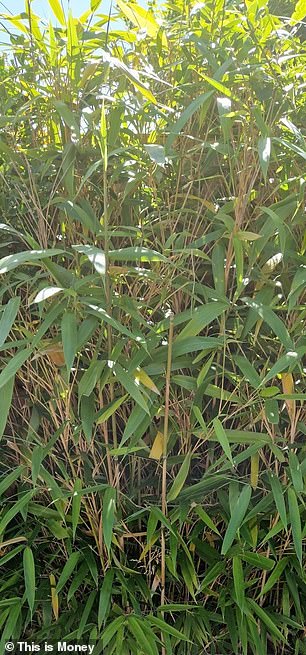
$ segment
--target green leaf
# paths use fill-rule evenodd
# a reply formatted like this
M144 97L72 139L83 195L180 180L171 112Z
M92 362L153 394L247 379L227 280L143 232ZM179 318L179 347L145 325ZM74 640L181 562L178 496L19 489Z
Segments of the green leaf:
M118 380L130 395L135 401L145 412L149 414L149 409L146 401L143 396L139 390L139 386L136 382L133 376L130 376L117 362L114 367L114 371Z
M287 531L287 516L285 503L283 493L283 489L281 484L277 476L269 472L269 479L274 499L277 510L279 514L284 527Z
M29 502L35 492L33 489L20 497L6 513L1 517L0 526L0 537L3 534L7 526L11 521L18 513L22 511Z
M62 254L65 252L59 249L53 249L45 250L41 250L32 250L20 252L13 255L9 255L4 257L0 260L0 274L3 274L14 269L23 264L30 264L33 262L39 261L47 258Z
M15 380L13 375L8 381L2 388L2 392L0 394L0 440L1 440L5 430L9 413L11 407Z
M254 367L249 360L245 357L238 355L234 356L234 361L237 365L241 371L246 381L249 382L254 389L258 388L261 382L260 377Z
M285 642L285 638L276 626L274 621L270 617L267 612L260 607L252 598L248 598L248 604L251 612L256 614L259 618L267 627L271 633L278 639Z
M157 165L164 166L166 162L164 146L157 144L144 144L144 147L152 161L154 161Z
M128 397L128 394L125 394L125 395L115 399L105 408L99 411L97 417L96 424L98 425L106 421L112 416Z
M139 648L139 652L143 652L142 651L148 655L158 655L158 652L156 644L152 644L151 640L149 640L146 631L146 627L144 623L142 628L141 621L135 617L137 616L130 615L128 618L128 625L131 632L135 638Z
M102 374L103 370L105 366L105 361L99 360L92 360L88 368L84 373L79 383L78 390L78 396L80 401L82 396L90 396Z
M271 138L267 136L259 137L258 144L258 150L260 166L263 174L264 179L266 182L269 164L270 160L271 150Z
M19 352L13 357L9 361L2 371L0 375L0 389L6 386L11 379L15 375L32 353L32 350L28 348Z
M221 551L221 554L225 555L228 551L234 540L237 532L243 520L248 508L251 497L252 490L249 485L245 485L245 486L239 496L233 512L230 519L224 538Z
M101 636L102 638L103 647L106 648L108 644L116 633L118 632L120 628L126 621L126 617L124 616L119 616L110 622L110 623L104 631L103 631Z
M242 300L245 304L256 312L259 316L262 319L268 324L274 333L279 339L286 350L292 351L294 350L294 346L288 331L285 325L279 317L273 311L270 307L264 305L254 300L247 298L242 298Z
M268 571L272 570L275 564L274 560L268 558L264 556L257 553L249 552L241 552L239 556L245 561L250 564L254 568L258 568L262 570L266 570Z
M280 373L284 371L289 368L289 370L293 368L299 362L300 358L299 354L297 350L293 350L284 355L278 359L278 361L274 364L261 382L262 387L269 381L274 378ZM263 389L260 395L263 395ZM276 389L276 387L272 387L272 389Z
M40 472L41 465L43 460L45 456L44 448L42 446L38 445L34 447L31 457L32 471L32 477L33 485L35 485Z
M74 483L74 487L72 503L72 521L73 541L75 538L76 532L79 520L82 496L80 492L82 491L82 482L78 477Z
M77 632L76 636L78 641L81 639L84 631L95 600L97 594L96 590L92 590L88 596L81 618Z
M132 83L135 88L150 102L154 104L157 104L155 97L145 84L142 83L139 77L138 71L134 71L131 67L127 66L124 62L113 56L110 56L108 52L103 51L103 61L110 63L114 67L121 71Z
M266 399L264 404L265 406L265 412L267 420L272 424L277 425L279 422L279 411L278 402L277 400L273 398L268 398L270 399Z
M61 591L72 574L78 563L80 558L80 552L74 551L76 552L72 552L64 566L64 567L58 581L56 588L56 592L57 594Z
M105 492L103 498L102 524L103 528L103 536L105 545L109 554L110 554L111 542L112 542L113 528L115 520L116 504L116 489L112 487L108 487Z
M101 275L105 275L105 269L106 263L105 256L104 252L100 249L96 247L88 245L81 245L83 246L76 245L71 246L78 252L85 255L88 259L93 265L97 272Z
M192 455L193 454L189 453L184 456L184 460L176 477L169 491L168 490L167 498L168 502L173 501L178 495L183 487L187 477L189 471L191 460Z
M291 17L291 24L294 23L301 21L305 18L306 14L306 4L305 0L298 0L298 1L295 6L294 10Z
M61 326L61 330L63 347L65 360L68 374L70 373L74 360L76 354L77 342L77 323L76 318L74 313L66 311L63 315Z
M55 295L64 290L62 287L45 287L37 294L31 304L39 303Z
M210 324L227 309L228 305L222 302L217 301L215 302L209 303L198 307L194 310L192 319L185 327L176 338L175 343L187 337L195 336L203 329Z
M304 492L304 485L302 472L300 463L296 454L290 451L288 456L289 462L290 474L294 489L297 494Z
M180 641L185 641L191 643L187 636L182 633L182 632L178 630L162 619L153 615L149 614L147 619L153 626L158 628L161 632L170 634L171 635Z
M0 346L2 346L6 340L7 337L14 323L20 304L20 297L15 297L10 299L4 307L1 317L0 324Z
M230 462L233 467L234 467L234 463L232 457L231 450L227 435L222 425L221 421L217 418L214 418L216 419L213 419L213 424L216 436L226 456Z
M279 579L288 563L288 559L287 557L283 557L276 565L265 584L261 591L260 596L267 594L273 587Z
M194 510L198 515L201 520L214 532L220 536L220 532L219 531L215 525L212 520L206 512L200 505L195 505Z
M75 132L75 134L79 137L80 130L79 125L77 121L76 115L65 103L61 101L55 100L54 103L55 108L59 115L63 120L66 125ZM70 29L69 32L70 34Z
M159 252L142 247L136 247L131 247L123 248L116 250L109 250L109 259L119 261L139 261L143 262L154 261L160 261L167 262L167 258Z
M20 466L19 466L11 471L10 473L6 474L6 473L1 477L0 482L0 498L4 493L22 474L25 469L24 465Z
M201 592L211 585L221 574L225 572L225 567L224 562L218 562L215 564L209 569L201 583L200 588Z
M232 91L225 86L225 85L214 79L201 72L200 76L218 91L224 95L229 98L233 97Z
M289 514L292 531L293 541L295 549L296 555L301 565L302 565L302 537L301 522L299 508L295 491L292 487L289 487L287 492L288 498L289 510Z
M81 397L81 418L83 431L88 444L91 442L92 436L92 432L95 416L95 397L93 393L88 396L85 395Z
M182 113L180 117L176 122L176 123L169 126L169 134L166 141L166 149L169 149L177 136L178 136L195 112L200 108L201 108L208 112L209 105L214 94L213 90L200 95L188 105L188 106Z
M109 569L105 574L101 588L100 593L99 599L98 616L98 629L101 630L102 625L107 617L108 611L110 604L111 595L113 587L114 569Z
M26 594L27 599L32 616L34 607L35 599L35 566L33 554L31 548L27 546L24 550L23 557L23 564L25 584Z
M211 260L214 283L215 288L219 295L219 297L225 296L225 248L223 244L217 243L213 248Z
M237 603L241 611L245 610L244 609L245 601L245 584L244 580L243 569L240 557L235 556L237 557L233 557L233 576L234 586Z

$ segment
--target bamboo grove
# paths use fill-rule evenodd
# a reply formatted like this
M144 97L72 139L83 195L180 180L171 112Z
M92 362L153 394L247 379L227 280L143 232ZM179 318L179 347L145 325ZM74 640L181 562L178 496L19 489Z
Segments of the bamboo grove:
M81 640L95 644L94 654L117 655L297 655L305 653L304 631L306 594L303 541L305 537L305 368L306 339L305 122L305 1L280 9L264 0L210 0L206 3L183 0L144 7L131 1L117 0L108 12L99 0L93 0L80 17L76 2L65 12L59 0L49 0L51 22L35 14L35 3L26 0L23 14L1 14L2 46L0 57L0 245L1 249L0 392L1 475L0 480L0 598L1 654L8 639L27 639L35 642Z

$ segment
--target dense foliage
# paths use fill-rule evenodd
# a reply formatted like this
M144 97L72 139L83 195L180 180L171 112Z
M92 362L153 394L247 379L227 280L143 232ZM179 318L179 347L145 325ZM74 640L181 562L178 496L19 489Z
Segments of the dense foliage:
M135 3L116 0L111 21L98 0L79 19L64 13L59 0L49 0L56 21L44 25L27 0L24 14L2 16L3 29L10 32L10 47L2 51L0 69L0 185L1 229L0 402L1 466L0 488L1 646L11 637L39 641L63 639L97 641L96 653L123 655L271 654L306 653L303 637L306 590L302 542L305 537L305 390L306 315L305 144L302 127L306 125L304 0L282 17L265 1L210 0L204 3L180 0L146 11Z

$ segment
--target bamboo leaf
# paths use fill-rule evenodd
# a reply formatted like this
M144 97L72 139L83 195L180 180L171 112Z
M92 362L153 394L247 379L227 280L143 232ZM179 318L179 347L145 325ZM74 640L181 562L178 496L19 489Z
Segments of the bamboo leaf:
M269 479L274 499L277 510L279 513L283 526L287 531L287 516L286 509L283 492L283 489L278 477L271 473L269 473Z
M35 566L33 554L31 548L27 546L24 550L23 557L23 564L25 584L26 594L27 599L32 617L35 601Z
M287 557L283 557L276 565L273 570L264 586L261 591L260 596L262 596L268 593L273 587L279 579L281 576L288 563L288 559Z
M116 504L116 489L112 487L108 487L105 492L103 498L103 507L102 516L103 534L104 542L108 552L110 555L111 541L112 543L113 528L115 520Z
M59 614L59 602L58 595L56 589L56 580L54 574L50 574L49 578L50 582L51 594L51 601L53 613L56 621L58 620Z
M163 449L164 437L162 432L158 431L156 435L150 451L149 456L150 458L158 460L160 459L163 453Z
M104 252L98 248L90 245L85 245L81 246L77 245L73 245L72 248L78 252L85 255L88 259L93 265L97 272L101 275L105 275L105 267L106 265Z
M0 346L2 346L6 340L7 337L13 325L20 306L20 297L14 297L16 298L11 298L8 302L4 307L1 317L0 324Z
M167 262L167 258L159 252L143 247L130 247L126 248L121 248L117 250L109 250L109 259L119 261L138 261L142 262L155 261L160 261Z
M162 619L159 618L150 614L147 619L153 626L158 628L159 629L163 632L165 632L173 636L180 641L185 641L191 643L187 636L182 633L182 632L178 630Z
M76 567L79 561L80 557L80 552L74 551L76 552L72 552L64 566L56 586L56 594L59 594L72 574Z
M238 530L243 520L248 508L251 497L251 487L247 484L243 489L239 496L229 522L223 541L221 552L224 556L227 553L235 538Z
M250 481L253 491L257 488L258 481L259 467L259 454L258 452L251 456L251 472Z
M124 396L114 399L106 408L99 411L98 413L98 417L96 421L97 426L98 425L108 420L126 400L129 394L125 394Z
M101 587L99 599L98 616L98 627L100 631L102 626L106 618L110 604L111 595L113 586L114 573L114 569L109 569L105 574L103 582Z
M275 624L275 623L270 617L268 613L256 603L253 599L249 598L248 603L251 611L255 613L258 617L267 627L271 633L278 639L285 642L285 638Z
M191 461L191 453L188 453L184 458L184 460L176 477L173 483L168 492L167 496L167 500L170 502L174 500L177 497L184 485L189 472L190 465Z
M31 304L39 303L59 293L64 290L62 287L46 287L40 291L35 297Z
M56 18L59 22L61 25L65 26L66 22L65 16L60 0L48 0L51 8Z
M258 144L258 148L259 160L264 179L266 182L269 164L270 160L271 150L271 138L267 136L259 137Z
M134 378L129 375L127 371L125 371L117 362L114 367L114 371L118 380L138 405L143 408L145 412L149 414L149 411L147 403L140 391L138 386Z
M59 255L64 253L64 251L59 249L51 249L47 250L36 250L20 252L13 255L9 255L0 259L0 274L3 274L16 268L23 264L31 264L34 262L40 261L54 256Z
M245 587L243 569L240 557L233 557L233 577L235 593L236 595L237 603L241 611L245 610L244 609L245 601Z
M10 409L11 408L15 379L13 375L8 381L2 388L2 391L0 395L0 440L2 439L6 426Z
M221 421L217 418L216 418L214 419L213 420L213 424L216 436L226 456L230 462L233 467L234 463L232 457L231 450L227 435L222 425Z
M301 522L299 508L295 491L292 487L289 487L287 492L288 498L289 510L289 514L292 531L293 541L296 555L301 565L302 565L302 537Z
M78 477L74 483L74 487L72 505L72 521L73 541L75 538L76 532L79 520L82 496L81 494L82 488L82 482Z
M65 361L67 369L68 375L70 372L75 358L77 346L77 323L76 318L74 313L66 311L63 316L61 325L61 329L62 339Z
M212 520L206 512L200 505L196 505L194 509L195 511L203 522L214 532L220 536L221 536L219 531L215 525Z
M222 302L216 301L196 308L193 313L193 317L189 323L183 329L176 338L175 343L185 338L195 336L208 325L210 324L224 312L227 308L227 304Z

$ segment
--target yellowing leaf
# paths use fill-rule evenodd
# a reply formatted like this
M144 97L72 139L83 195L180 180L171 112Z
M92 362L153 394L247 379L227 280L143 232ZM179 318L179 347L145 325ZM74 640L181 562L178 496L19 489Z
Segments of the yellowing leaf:
M62 345L60 344L52 344L48 346L43 350L41 350L41 354L45 354L48 356L52 363L59 367L64 366L65 364L65 359Z
M247 231L243 231L239 230L237 233L237 237L239 240L248 241L253 241L261 238L261 235L253 232Z
M110 265L108 269L109 275L115 276L115 277L119 275L124 275L128 273L130 269L129 268L129 267L124 266Z
M56 591L56 582L54 574L50 574L49 579L50 579L51 595L51 600L53 613L56 620L58 620L59 614L59 606L58 595Z
M5 18L11 22L17 29L26 34L28 33L28 30L26 26L16 17L11 17L6 15Z
M281 375L283 393L288 395L294 393L294 380L292 374L286 372ZM295 414L296 406L296 401L288 398L285 402L287 407L288 414L291 420L293 420Z
M251 473L250 480L252 488L256 490L258 482L259 464L259 454L258 452L251 456Z
M157 394L161 394L160 393L153 381L145 371L139 368L138 367L135 373L135 380L140 382L146 387Z
M150 458L158 460L160 459L163 453L163 444L164 438L162 432L158 431L154 440L149 456Z
M65 25L66 23L64 11L63 11L60 0L49 0L49 4L55 16L61 25Z

